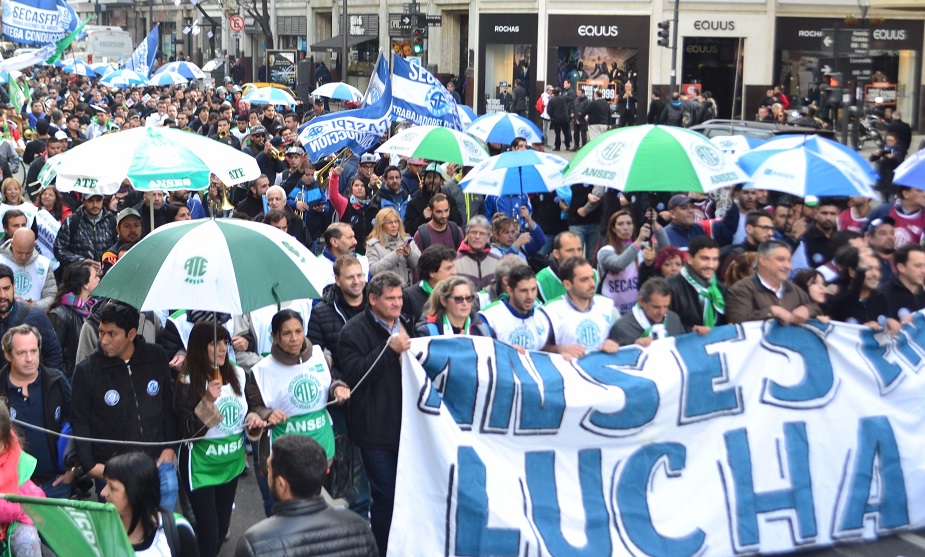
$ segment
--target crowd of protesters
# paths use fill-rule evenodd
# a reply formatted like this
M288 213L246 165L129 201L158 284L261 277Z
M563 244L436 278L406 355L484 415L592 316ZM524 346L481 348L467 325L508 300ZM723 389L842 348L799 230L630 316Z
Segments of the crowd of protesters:
M401 410L400 357L415 336L488 335L522 350L544 350L572 358L689 333L704 335L717 326L771 318L785 324L834 319L895 333L925 306L924 192L887 184L885 201L876 205L867 199L804 199L741 187L710 193L624 194L614 189L573 184L550 193L494 197L468 194L458 184L470 169L439 161L355 153L338 160L310 160L298 140L298 126L325 111L324 99L312 99L298 110L245 103L238 84L108 88L96 80L38 67L27 76L33 96L24 107L0 109L0 136L17 155L1 159L4 244L0 245L0 333L7 364L0 372L0 390L17 420L100 440L162 442L153 447L88 442L64 443L44 431L20 430L21 445L38 460L30 481L49 497L68 498L87 491L115 502L138 554L169 541L163 510L180 509L197 541L185 543L184 555L216 556L227 535L239 475L247 473L250 450L266 514L281 517L272 526L257 525L238 543L238 555L258 555L285 546L286 535L309 544L323 532L348 541L340 555L386 554L397 473ZM109 268L151 232L172 221L236 217L280 228L313 251L329 278L322 300L261 315L159 314L96 298L92 292ZM93 139L139 126L170 126L202 135L254 156L262 175L243 187L227 187L215 178L200 191L138 192L127 179L114 196L82 195L42 186L36 178L48 160ZM126 462L161 488L147 495L149 508L124 493L142 488L125 475ZM319 496L322 482L330 495L346 499L353 515L331 514ZM295 404L293 383L309 376L320 397ZM303 455L314 476L275 456L276 447ZM51 253L39 250L49 215L59 226ZM492 151L545 148L518 138L509 145L489 145ZM2 449L19 449L1 422ZM305 447L285 439L293 432L316 443ZM550 114L558 114L557 100L549 101ZM25 179L16 179L21 155ZM357 530L357 517L371 526Z

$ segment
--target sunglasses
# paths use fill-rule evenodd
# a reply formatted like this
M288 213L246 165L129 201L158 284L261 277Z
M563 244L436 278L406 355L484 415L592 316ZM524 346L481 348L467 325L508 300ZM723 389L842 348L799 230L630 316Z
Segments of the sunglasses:
M468 296L452 296L448 298L451 299L457 304L461 304L465 303L472 304L475 298L474 294Z

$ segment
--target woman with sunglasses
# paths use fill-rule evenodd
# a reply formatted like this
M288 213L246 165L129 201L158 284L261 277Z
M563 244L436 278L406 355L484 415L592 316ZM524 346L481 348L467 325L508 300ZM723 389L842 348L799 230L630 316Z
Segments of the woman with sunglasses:
M423 319L418 325L415 332L417 337L432 336L448 336L461 335L490 336L489 331L473 311L473 303L475 299L473 284L466 278L461 276L452 276L439 282L434 289L425 305Z

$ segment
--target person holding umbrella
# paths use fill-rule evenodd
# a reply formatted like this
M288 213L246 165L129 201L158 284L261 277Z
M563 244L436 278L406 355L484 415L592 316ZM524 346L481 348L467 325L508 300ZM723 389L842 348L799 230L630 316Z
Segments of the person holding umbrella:
M276 314L271 321L271 334L273 341L270 354L253 367L245 387L245 394L248 406L259 420L249 417L248 436L258 434L260 466L255 472L260 483L266 485L266 462L272 442L284 434L297 434L314 438L324 449L329 461L334 455L334 435L330 415L325 407L330 399L343 404L350 396L350 388L341 381L332 381L330 370L322 348L307 341L302 318L295 310L285 309ZM273 501L264 497L265 513L270 517ZM260 426L263 421L271 429L265 430Z
M182 439L205 436L205 439L181 445L179 457L181 477L196 519L197 540L200 557L216 557L228 531L239 476L246 466L244 428L257 429L267 424L255 414L245 412L246 402L244 395L245 373L228 359L230 335L224 327L215 327L214 322L205 321L196 324L190 333L187 353L183 368L175 385L173 405Z

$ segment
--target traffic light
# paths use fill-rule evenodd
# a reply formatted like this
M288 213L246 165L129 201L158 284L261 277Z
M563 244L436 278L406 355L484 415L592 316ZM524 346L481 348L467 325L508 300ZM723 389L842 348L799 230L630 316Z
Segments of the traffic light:
M412 43L412 51L413 55L418 56L423 55L424 49L425 29L421 28L415 28L413 32Z
M657 44L662 47L670 47L671 20L665 20L657 23L658 30L657 34L658 38Z
M836 105L841 102L844 91L845 84L842 72L831 72L826 74L828 78L829 92L829 100L830 104Z

